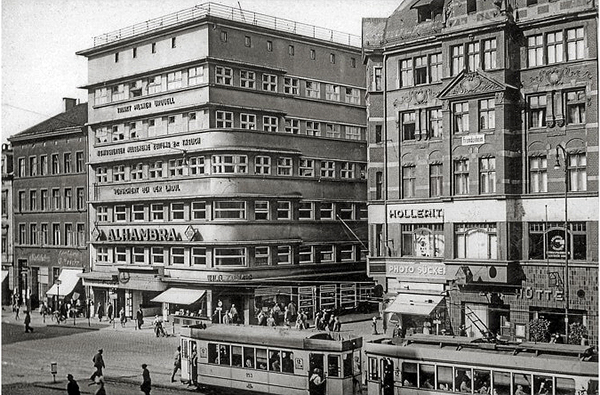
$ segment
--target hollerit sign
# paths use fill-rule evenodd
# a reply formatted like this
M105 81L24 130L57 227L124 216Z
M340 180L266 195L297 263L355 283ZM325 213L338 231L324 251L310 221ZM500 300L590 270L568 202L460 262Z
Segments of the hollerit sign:
M388 223L442 223L444 219L444 210L435 206L429 205L390 205L388 208Z

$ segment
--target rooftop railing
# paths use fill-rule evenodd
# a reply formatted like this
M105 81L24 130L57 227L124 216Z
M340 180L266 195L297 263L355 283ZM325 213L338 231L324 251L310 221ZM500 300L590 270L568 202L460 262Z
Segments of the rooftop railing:
M205 3L181 11L153 19L94 37L94 47L103 45L142 34L186 23L210 16L216 17L276 30L355 47L361 47L361 40L360 36L350 34L267 15L214 3Z

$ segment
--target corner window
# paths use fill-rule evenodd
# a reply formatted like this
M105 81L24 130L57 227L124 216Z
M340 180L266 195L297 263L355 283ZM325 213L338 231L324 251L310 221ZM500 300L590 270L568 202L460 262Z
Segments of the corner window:
M383 90L382 81L382 67L374 67L373 72L373 81L372 90L377 91L381 91Z

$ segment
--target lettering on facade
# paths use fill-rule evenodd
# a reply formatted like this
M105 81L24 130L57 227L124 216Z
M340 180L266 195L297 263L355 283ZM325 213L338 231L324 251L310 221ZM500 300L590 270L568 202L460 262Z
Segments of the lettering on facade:
M211 282L222 282L241 281L252 280L252 275L250 274L219 274L217 275L207 275L207 280Z
M177 241L181 240L181 237L174 228L168 229L160 228L162 229L150 228L145 229L129 228L123 228L119 229L110 229L107 236L103 230L101 236L101 237L109 241Z
M50 262L50 258L48 254L31 253L28 258L29 263L46 263Z
M443 209L389 209L389 219L397 219L408 218L412 219L419 218L417 219L434 218L443 218Z
M387 274L392 275L404 275L426 277L440 277L445 278L446 274L446 268L444 264L422 263L396 263L392 264L387 264Z
M117 195L130 195L142 193L148 193L152 192L159 193L166 192L170 193L175 192L180 192L181 188L179 184L169 184L165 185L157 185L153 186L133 187L113 188L114 194Z
M564 301L564 291L561 289L541 289L530 287L524 287L516 291L516 295L517 299L532 299L550 301Z
M175 103L174 98L170 97L172 98L168 98L151 101L144 102L133 105L124 106L116 108L117 113L125 113L129 112L134 111L144 110L152 108L152 106L159 107L169 105L174 105Z
M194 138L184 138L180 140L174 140L155 143L146 143L130 146L126 148L123 147L119 148L101 149L96 152L98 157L104 156L123 155L127 153L135 153L153 151L158 151L166 149L177 149L182 146L190 146L199 145L203 142L199 136Z
M485 135L483 134L473 134L475 135L462 136L462 145L475 145L484 144L485 142Z

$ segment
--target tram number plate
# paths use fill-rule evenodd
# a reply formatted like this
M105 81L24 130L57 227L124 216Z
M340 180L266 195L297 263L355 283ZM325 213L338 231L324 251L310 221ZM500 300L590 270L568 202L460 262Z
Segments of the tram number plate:
M246 378L253 378L253 374L251 373L246 373Z

